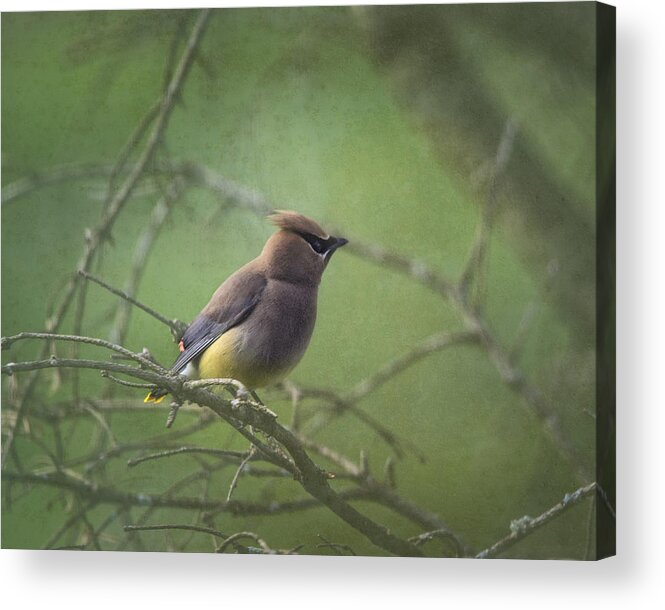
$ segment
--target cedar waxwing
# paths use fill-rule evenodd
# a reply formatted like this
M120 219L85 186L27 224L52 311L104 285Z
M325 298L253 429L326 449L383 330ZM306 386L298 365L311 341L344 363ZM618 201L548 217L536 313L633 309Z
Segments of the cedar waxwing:
M303 356L312 335L316 317L318 288L323 272L335 250L347 243L347 239L330 236L313 220L292 211L278 211L268 217L279 229L268 240L259 256L242 267L221 284L205 307L188 328L179 344L181 352L171 369L192 378L234 378L253 390L282 379L293 369ZM144 402L160 402L168 392L156 388L148 394Z

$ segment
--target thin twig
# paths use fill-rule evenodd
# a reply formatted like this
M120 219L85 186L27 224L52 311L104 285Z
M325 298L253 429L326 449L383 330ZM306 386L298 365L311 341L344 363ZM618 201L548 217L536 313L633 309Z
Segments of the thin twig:
M112 196L115 182L118 176L122 173L131 154L138 145L150 126L157 116L160 110L161 104L161 99L157 99L152 105L145 114L128 139L121 151L116 162L112 168L109 177L107 204Z
M231 458L235 459L244 460L249 457L255 457L249 455L249 452L243 452L210 448L198 447L181 447L176 449L168 450L150 454L128 460L127 466L132 467L148 461L180 455L209 455L217 457Z
M48 186L81 179L100 178L108 177L113 169L113 165L109 164L85 163L75 163L55 166L19 179L3 187L1 196L3 208L7 205L28 194L34 190Z
M477 343L479 338L475 332L440 332L432 335L421 341L409 350L382 366L374 373L354 386L350 391L342 396L342 400L346 404L356 403L405 370L429 355L447 348L462 344Z
M509 358L513 363L517 363L524 350L525 345L537 313L539 303L551 292L554 285L554 279L558 276L560 269L557 260L552 260L546 265L544 276L544 280L539 290L540 296L539 300L534 299L527 303L515 331L512 345L508 353Z
M231 500L233 493L237 486L239 478L248 462L254 457L256 450L253 444L244 458L239 465L234 475L230 484L226 499L227 503Z
M414 365L429 355L450 347L466 343L478 343L478 336L470 332L441 332L430 336L417 344L407 352L401 355L382 366L379 370L358 383L349 391L339 396L335 404L336 409L329 414L320 414L317 423L308 426L308 434L313 435L325 425L332 416L338 416L348 410L375 431L388 445L392 447L398 457L402 456L399 440L391 431L355 406L360 401L405 370ZM409 442L411 448L419 458L421 462L426 460L417 446Z
M1 343L2 349L7 349L14 343L20 341L33 339L44 340L48 343L55 341L60 341L87 344L105 348L121 355L140 364L143 368L148 369L157 373L167 374L168 371L143 355L131 351L119 345L98 338L72 335L67 335L52 333L43 333L23 332L15 335L2 338ZM14 363L5 365L10 368L6 371L10 373L12 368L16 370L29 370L24 365L29 363ZM52 362L66 361L67 359L50 358ZM79 360L76 359L69 359L70 362L75 362ZM113 369L109 365L109 371ZM56 367L57 364L50 365ZM3 372L5 372L5 367L3 367ZM132 371L136 369L131 368Z
M475 557L483 559L495 557L504 552L526 537L534 531L542 527L563 514L586 498L597 493L597 485L595 482L578 489L572 493L566 494L563 500L535 518L527 516L512 521L510 527L511 533L487 548L479 552Z
M53 548L60 538L64 534L79 521L86 512L93 509L96 505L96 501L88 501L76 512L66 520L63 524L49 539L43 547L45 549L49 549Z
M481 211L481 218L477 229L476 238L473 245L464 270L461 275L459 282L459 289L466 299L472 282L480 282L483 264L486 259L493 219L495 215L500 181L499 180L506 168L511 156L515 137L517 133L518 125L516 119L509 119L505 124L491 169L490 176L488 194Z
M126 532L143 531L181 530L199 532L209 534L222 539L227 539L229 536L215 529L202 526L183 524L159 524L155 525L124 525L122 529Z
M429 531L413 537L408 540L419 546L427 543L435 539L439 539L450 543L453 547L456 557L462 557L464 552L464 551L460 542L454 534L445 529L439 529L437 530Z
M185 510L205 511L214 515L224 513L239 516L265 516L304 511L321 507L322 503L313 497L281 502L247 502L235 500L228 502L221 500L176 496L168 494L150 494L139 492L131 492L97 484L80 476L75 477L70 474L50 472L44 473L18 473L6 470L2 477L8 482L18 482L29 485L42 485L72 491L84 498L93 500L99 504L115 504L127 507L132 506L154 508L173 508ZM350 489L339 493L339 497L345 500L372 499L366 491L359 489Z
M337 555L344 555L344 551L351 555L356 556L355 551L347 544L339 543L335 543L331 542L321 534L316 535L323 541L323 543L317 544L317 548L330 548L335 551Z
M155 387L151 384L130 382L111 375L108 371L102 370L100 375L104 378L108 379L116 384L137 389L151 389Z
M167 434L156 435L136 442L122 444L103 451L94 453L92 456L88 455L78 458L67 464L71 467L86 464L85 471L90 472L97 469L113 458L118 457L132 451L162 448L166 450L170 449L174 449L173 442L190 436L210 426L214 420L209 417L200 417L198 421L188 426Z
M239 532L228 537L215 551L217 553L223 553L230 545L239 540L245 538L249 538L255 541L265 553L270 554L275 552L269 547L265 541L253 532Z
M184 190L179 179L174 179L164 195L157 203L154 208L149 222L137 242L134 253L131 271L124 290L113 292L124 299L118 305L111 340L116 343L123 343L126 337L131 313L130 304L136 305L147 312L146 306L142 305L134 298L150 253L162 227L168 217L173 205L181 196ZM167 321L160 317L160 321L170 326L172 333L178 341L185 331L185 325L175 320ZM154 316L157 312L148 307L150 315ZM104 286L108 289L108 285Z
M151 316L169 327L174 335L182 334L184 324L176 320L170 320L152 308L142 303L124 291L115 288L100 278L85 271L79 269L79 274L87 280L95 283L147 313Z
M452 529L436 515L425 510L414 503L398 494L391 486L378 482L363 465L358 465L342 454L310 439L300 436L300 439L304 446L338 466L347 475L353 478L367 493L367 499L378 502L420 526L432 530L442 530L450 533L457 541L457 545L468 554L471 549L459 533L454 533Z

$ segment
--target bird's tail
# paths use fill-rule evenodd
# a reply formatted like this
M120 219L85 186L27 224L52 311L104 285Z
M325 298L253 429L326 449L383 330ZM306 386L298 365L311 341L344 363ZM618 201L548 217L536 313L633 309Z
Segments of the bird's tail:
M148 395L144 398L144 403L153 403L157 404L161 402L168 393L167 391L160 389L156 389L151 391L150 391Z

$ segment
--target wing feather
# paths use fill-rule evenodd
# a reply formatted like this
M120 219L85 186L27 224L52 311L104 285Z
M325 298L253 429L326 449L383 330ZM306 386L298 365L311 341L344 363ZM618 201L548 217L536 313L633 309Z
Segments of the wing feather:
M249 266L245 266L230 277L218 288L208 304L188 328L182 339L183 350L172 366L172 370L180 372L192 361L198 357L223 334L244 321L251 313L260 299L267 282L264 274L253 270Z

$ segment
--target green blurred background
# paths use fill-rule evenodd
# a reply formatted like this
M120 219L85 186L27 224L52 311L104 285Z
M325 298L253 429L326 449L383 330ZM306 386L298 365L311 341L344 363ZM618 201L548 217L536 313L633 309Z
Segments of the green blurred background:
M295 209L341 231L348 239L381 245L423 261L453 280L462 272L490 186L489 172L508 120L518 126L508 165L498 181L497 219L483 281L483 316L508 352L527 307L535 312L518 365L553 405L590 472L594 464L594 393L595 95L594 4L565 4L249 9L215 10L158 157L199 162L264 194L276 207ZM428 458L423 465L411 454L396 464L399 492L437 514L479 550L507 533L512 518L540 514L579 484L548 441L540 424L502 382L483 349L466 345L434 354L395 378L360 403L363 410L414 442ZM186 11L3 14L2 23L2 185L55 165L73 162L114 162L135 126L161 92L173 37L190 32L197 13ZM462 328L451 306L414 281L340 250L328 268L321 286L317 327L308 352L291 377L296 383L346 390L435 331ZM49 186L2 205L2 335L42 330L49 307L59 296L82 251L84 230L99 223L106 181L92 179ZM272 227L247 211L231 208L206 191L190 189L172 210L149 259L137 296L168 316L190 321L224 278L259 252ZM382 552L324 508L272 517L221 516L215 524L223 531L255 530L276 549L305 543L304 553L331 553L316 547L321 535L368 555ZM4 494L2 547L41 548L73 509L55 489L37 487ZM145 180L120 217L95 271L116 287L124 285L137 240L160 193ZM584 503L515 547L507 556L547 558L594 557L589 506ZM126 468L126 457L111 461L101 480L123 489L159 493L195 466L187 456ZM317 438L355 458L363 448L378 474L390 450L371 430L344 416L322 431ZM176 349L165 328L134 310L125 346L138 351L145 345L162 363L171 362ZM146 408L144 413L114 414L109 421L119 443L164 432L164 413ZM113 322L114 296L90 285L82 333L107 338ZM242 478L236 499L289 499L303 496L293 481ZM246 445L221 423L182 443L241 449ZM51 374L43 374L34 400L42 406L71 400L70 375L54 390ZM26 469L49 468L46 450L20 435L16 447ZM420 533L414 526L386 510L364 503L359 507L404 537ZM93 423L82 420L66 434L68 451L78 456L91 448ZM108 387L95 372L81 372L82 396L101 397ZM262 398L288 423L292 406L267 390ZM31 359L41 346L16 344L3 361ZM146 550L168 550L168 538L158 531L142 536ZM121 518L107 530L102 548L115 549L122 537ZM151 517L155 524L191 518L165 509ZM196 534L187 550L210 551L210 539ZM115 389L116 400L141 401L141 393ZM213 483L226 490L233 468L217 474ZM101 505L90 514L99 523L115 508ZM74 529L60 544L76 544L82 532ZM188 414L181 414L172 431L187 425ZM40 433L47 448L54 443L46 428ZM3 378L3 404L9 404L8 381ZM71 315L61 331L71 330Z

